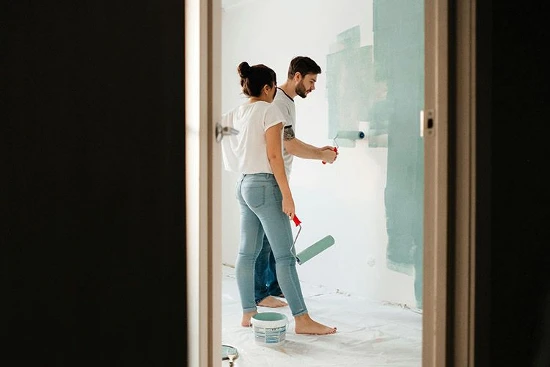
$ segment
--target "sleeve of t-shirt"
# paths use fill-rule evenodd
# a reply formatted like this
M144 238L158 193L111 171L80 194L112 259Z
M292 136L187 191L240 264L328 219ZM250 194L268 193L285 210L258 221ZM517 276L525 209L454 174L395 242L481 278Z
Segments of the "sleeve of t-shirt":
M231 110L222 115L221 120L221 122L222 126L226 126L233 127L233 111Z
M285 122L284 126L286 127L288 126L292 127L291 123L290 112L288 105L279 99L275 99L272 104L273 104L278 107L278 108L282 114Z
M236 152L236 148L238 145L238 139L236 135L229 135L224 137L221 141L222 158L224 164L224 168L229 171L238 172L239 170L239 159ZM228 126L233 127L233 110L232 112L227 113L222 116L221 121L222 126Z
M283 115L279 108L273 103L272 103L267 107L264 120L264 131L266 131L271 127L279 123L283 123L283 127L286 123L286 120Z

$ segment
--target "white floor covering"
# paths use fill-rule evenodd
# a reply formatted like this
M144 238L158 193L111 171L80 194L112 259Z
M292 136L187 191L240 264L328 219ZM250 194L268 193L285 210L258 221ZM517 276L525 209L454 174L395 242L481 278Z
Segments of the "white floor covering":
M416 311L398 306L380 303L327 289L302 283L302 289L310 315L314 319L329 326L335 326L339 329L335 335L316 336L300 335L294 334L294 322L288 306L283 308L259 308L259 312L278 312L286 315L290 323L286 333L286 341L276 346L255 343L253 329L239 326L242 313L233 268L224 265L223 270L222 297L222 343L233 346L238 349L239 357L235 360L234 367L266 367L271 366L298 367L379 367L383 366L406 367L421 367L422 327L422 315ZM229 366L229 361L223 361L222 366Z

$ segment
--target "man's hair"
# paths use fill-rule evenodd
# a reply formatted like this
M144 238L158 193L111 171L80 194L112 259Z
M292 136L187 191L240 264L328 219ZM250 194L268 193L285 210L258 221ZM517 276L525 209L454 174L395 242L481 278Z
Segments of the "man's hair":
M297 56L291 60L290 65L288 71L288 79L292 79L298 71L304 78L308 74L321 74L321 69L319 65L315 61L308 57L304 56Z

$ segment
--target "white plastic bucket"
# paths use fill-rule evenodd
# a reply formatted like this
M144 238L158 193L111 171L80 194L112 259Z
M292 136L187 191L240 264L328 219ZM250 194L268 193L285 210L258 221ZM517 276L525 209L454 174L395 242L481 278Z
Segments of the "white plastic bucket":
M288 323L286 315L274 312L262 312L253 316L251 321L256 343L267 346L275 346L281 344L286 338L286 331Z

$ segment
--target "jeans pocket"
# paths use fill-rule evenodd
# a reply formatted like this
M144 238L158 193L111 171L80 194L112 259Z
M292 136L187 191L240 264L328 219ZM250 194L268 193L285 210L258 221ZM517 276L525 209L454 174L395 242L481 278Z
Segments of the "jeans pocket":
M252 208L257 208L265 204L265 186L249 186L247 187L243 187L242 190L243 197L247 205Z
M274 197L276 202L282 202L282 194L280 189L277 183L275 183L272 188Z

